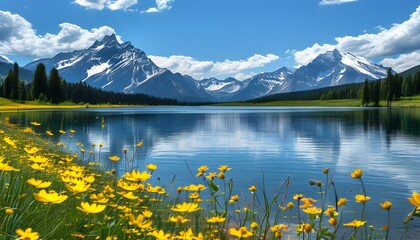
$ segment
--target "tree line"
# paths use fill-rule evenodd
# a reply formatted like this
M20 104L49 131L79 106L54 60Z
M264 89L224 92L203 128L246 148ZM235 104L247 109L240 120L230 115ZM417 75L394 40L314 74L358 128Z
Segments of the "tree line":
M382 100L386 101L386 106L389 107L392 105L392 101L398 101L402 97L408 97L418 95L420 95L420 71L416 72L412 78L411 74L404 77L397 73L393 74L390 67L387 72L387 77L381 80L371 81L365 80L365 81L361 89L360 99L363 106L369 106L370 103L374 106L379 106L379 101Z
M53 104L58 104L62 102L67 101L79 104L87 103L94 104L115 104L138 105L146 104L149 105L175 105L179 103L176 100L159 98L143 94L129 94L107 91L89 86L85 82L71 83L66 82L60 75L56 68L51 68L48 75L45 65L41 63L37 65L31 82L27 83L19 78L19 65L15 62L12 68L3 80L0 86L0 97L23 102L37 100L41 102L49 102Z

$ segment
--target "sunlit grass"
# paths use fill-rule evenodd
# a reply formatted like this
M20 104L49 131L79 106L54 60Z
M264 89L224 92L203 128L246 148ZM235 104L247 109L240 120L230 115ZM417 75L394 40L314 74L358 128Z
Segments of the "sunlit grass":
M178 186L176 193L169 195L163 185L156 185L151 182L153 173L160 167L152 163L138 167L134 167L135 150L131 155L124 149L122 155L115 153L109 156L101 153L102 143L86 146L78 142L79 151L73 153L67 148L76 132L71 129L63 129L57 132L38 132L36 128L44 123L31 122L29 126L16 126L5 119L0 125L0 225L0 238L43 239L247 239L286 239L290 238L306 239L388 239L391 203L385 200L380 206L369 206L388 213L383 230L373 230L369 223L371 217L365 214L366 202L370 199L364 187L362 170L358 169L349 175L349 180L359 181L363 190L360 194L355 194L354 201L360 204L359 212L352 214L352 222L343 222L343 214L348 200L337 195L333 175L328 168L319 174L325 180L310 180L309 184L314 187L314 193L311 197L296 193L289 187L290 179L285 179L280 185L273 197L268 197L267 193L272 191L255 185L250 186L247 193L237 192L229 173L236 170L225 164L214 170L204 166L198 168L195 178L188 186ZM405 204L413 205L413 211L404 219L406 228L402 235L404 240L412 218L420 215L420 194L413 193ZM116 176L115 164L120 161L124 161L125 173L120 177ZM46 140L50 135L61 134L63 142L50 142ZM133 142L133 149L142 148L143 142ZM335 203L329 205L327 200L329 196L334 196ZM103 161L108 161L110 165L106 167L101 166Z
M17 101L14 101L0 97L0 111L16 111L25 110L48 109L66 109L89 108L102 108L123 107L128 105L99 104L89 104L85 103L81 104L77 104L70 102L64 102L57 104L52 104L48 102L30 101L21 102Z

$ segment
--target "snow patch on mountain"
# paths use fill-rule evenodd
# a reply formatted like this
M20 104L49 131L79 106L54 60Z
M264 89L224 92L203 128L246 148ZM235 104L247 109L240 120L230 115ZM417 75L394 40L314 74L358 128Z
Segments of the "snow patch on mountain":
M60 70L65 68L70 67L79 62L85 57L83 56L77 56L70 59L66 59L58 62L57 65L57 70Z
M109 69L112 66L109 64L109 60L108 62L102 63L101 64L92 66L91 68L87 70L87 77L81 81L83 81L83 82L87 79L96 74L97 74L101 73ZM111 83L109 83L102 87L102 88L110 84Z

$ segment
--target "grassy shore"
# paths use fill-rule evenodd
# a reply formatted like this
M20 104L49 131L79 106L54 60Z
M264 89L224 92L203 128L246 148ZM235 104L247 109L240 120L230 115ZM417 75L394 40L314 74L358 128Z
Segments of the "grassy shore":
M27 110L58 109L70 109L93 108L108 108L123 107L127 107L127 105L100 104L77 104L70 102L65 102L58 104L54 104L42 102L34 101L27 101L23 103L19 102L12 101L4 98L0 98L0 111L12 111Z
M310 184L314 186L314 193L307 196L294 192L289 186L290 179L285 179L276 192L273 199L269 199L264 189L259 186L250 186L248 193L236 192L230 172L236 170L223 165L216 169L210 169L206 166L202 166L197 169L195 178L189 185L176 187L176 183L165 183L175 185L176 193L167 194L163 183L153 180L152 174L160 168L152 163L138 165L135 158L137 149L142 148L143 142L133 143L133 150L128 151L122 149L113 155L100 154L103 144L99 142L88 146L78 143L79 149L71 152L67 147L78 133L71 129L63 129L56 132L39 132L36 128L44 123L31 122L31 126L19 126L6 119L0 123L0 209L0 239L113 239L248 239L286 239L290 237L300 239L331 239L340 238L345 233L352 239L387 239L389 227L378 230L368 227L369 220L376 216L365 216L365 204L370 198L364 188L361 168L348 175L349 181L358 181L364 191L355 195L355 201L360 203L360 209L356 213L345 210L347 199L338 196L334 184L333 174L326 168L318 176L319 180L311 180ZM406 219L406 227L415 215L420 215L420 195L413 192L413 197L403 204L414 204L414 209ZM389 213L392 203L386 201L380 206L370 206ZM346 223L342 221L344 214L350 214L354 221ZM335 196L336 203L327 203L328 196ZM125 172L121 177L116 175L116 168ZM61 138L51 138L58 134Z
M337 100L309 100L277 101L256 103L244 102L233 102L213 104L215 106L278 106L301 107L361 107L361 102L357 99L339 99ZM69 102L65 102L58 104L53 104L34 101L27 101L23 103L13 101L4 98L0 98L0 111L11 111L45 109L70 109L93 108L108 108L129 107L129 105L98 104L77 104ZM413 97L404 97L400 100L391 102L393 107L407 107L416 108L420 107L420 96L415 96ZM381 100L380 105L382 106L386 106L386 102Z

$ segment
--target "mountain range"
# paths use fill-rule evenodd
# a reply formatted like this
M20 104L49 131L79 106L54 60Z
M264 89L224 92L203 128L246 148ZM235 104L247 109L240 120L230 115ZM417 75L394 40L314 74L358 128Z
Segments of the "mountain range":
M110 91L130 93L141 93L158 97L171 98L187 102L203 102L236 101L247 100L278 93L300 91L364 81L366 79L378 79L386 77L386 68L362 57L356 56L351 53L344 53L337 50L327 52L320 55L306 65L294 70L284 67L272 72L261 73L242 81L232 78L228 78L221 80L214 78L196 80L190 76L171 72L170 70L158 67L144 52L136 48L129 42L119 43L115 35L104 36L101 41L96 41L90 48L64 53L60 53L51 58L39 59L24 66L25 70L34 71L38 63L44 63L47 69L54 67L58 69L62 77L68 82L85 82L89 85Z

